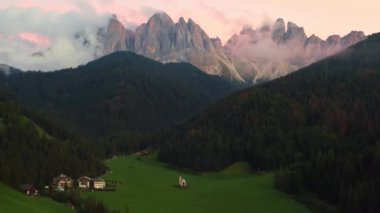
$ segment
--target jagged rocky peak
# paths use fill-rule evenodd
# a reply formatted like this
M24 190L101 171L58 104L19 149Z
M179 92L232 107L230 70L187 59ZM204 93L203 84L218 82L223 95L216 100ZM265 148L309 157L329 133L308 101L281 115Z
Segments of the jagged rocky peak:
M283 19L280 18L276 20L272 27L272 39L277 42L281 41L285 34L285 23Z
M338 45L340 43L341 37L338 35L332 35L328 37L326 41L328 45Z
M222 43L221 39L218 37L214 38L211 38L211 40L214 46L218 48L221 48L223 46Z
M197 25L194 21L193 19L189 18L187 24L189 30L193 31L197 26Z
M276 29L278 29L284 32L285 34L285 23L284 19L280 18L278 18L274 23L272 28L275 30Z
M160 27L164 26L173 25L174 23L170 16L167 13L163 12L160 12L156 13L148 20L147 25L150 27Z
M312 45L322 45L324 41L320 38L314 34L310 36L307 40L305 44L305 46Z
M348 35L344 36L341 40L341 44L344 46L348 46L358 42L364 40L366 37L364 33L365 32L359 31L351 31Z
M200 26L200 25L197 24L193 19L189 18L188 21L187 25L190 32L193 33L199 33L206 34Z
M294 30L298 30L300 27L296 24L292 22L289 21L287 24L287 30L289 31L290 29L290 31Z
M199 50L203 50L212 52L214 51L213 44L210 37L206 34L206 33L195 21L190 18L189 19L187 24L188 26L189 32L191 36L192 40L193 47Z
M307 38L307 39L304 45L304 57L301 57L305 63L305 65L309 64L322 58L326 56L328 54L322 51L325 47L325 41L320 38L314 34Z
M194 20L191 18L188 19L188 24L191 25L195 25L196 24Z
M135 37L135 41L134 45L136 53L146 56L150 58L158 60L163 55L169 54L171 50L172 46L172 35L175 25L169 15L163 12L159 12L154 14L148 21L146 24L143 24L136 28Z
M122 33L126 30L122 23L119 21L115 15L114 15L110 18L109 22L107 32L109 32L113 34Z
M307 37L304 31L304 28L302 27L297 27L299 26L292 22L288 22L287 25L287 30L284 36L284 41L298 41L302 42L306 41Z
M111 25L115 23L117 24L121 24L118 19L117 15L114 14L110 16L112 17L109 18L109 25Z
M117 51L120 51L129 50L132 48L126 41L130 39L126 37L129 36L133 36L129 34L128 35L126 30L122 23L119 22L115 14L110 19L107 28L107 30L103 36L104 38L104 52L107 54Z
M122 32L126 30L122 23L119 21L116 15L112 15L112 16L109 20L108 27L107 31L110 32L115 33L115 34L119 32Z
M240 36L241 35L239 35L235 33L229 40L228 39L224 46L224 51L228 57L232 58L233 52L237 49L239 48L237 47Z
M131 51L162 62L189 62L209 74L225 76L243 82L242 76L248 81L262 78L271 79L291 72L339 51L366 38L363 32L354 31L342 38L338 36L330 36L326 42L314 35L307 37L303 28L291 22L285 23L283 19L279 18L272 24L267 24L262 27L254 28L248 25L244 26L239 34L233 35L224 46L219 38L210 38L202 28L190 18L186 21L182 16L175 24L168 14L161 12L153 15L148 22L137 27L135 31L128 30L118 21L116 16L111 18L108 27L102 30L101 37L104 42L104 54L123 50ZM277 54L268 54L263 50L264 45L269 51Z
M192 64L209 74L220 75L224 75L235 80L242 81L234 66L224 53L220 39L211 39L199 25L189 17L187 23L184 18L180 18L177 23L174 23L169 15L163 12L155 14L145 23L137 27L135 32L128 30L120 30L117 19L112 22L108 28L108 37L105 42L104 53L127 50L132 51L136 53L165 63L170 62L187 62Z
M182 17L180 17L177 24L182 25L187 25L187 24L184 18Z
M343 38L336 36L331 36L325 41L315 35L307 36L303 28L292 22L288 22L286 26L284 20L279 18L272 24L269 34L267 27L254 29L250 27L245 26L240 34L232 36L227 42L224 47L225 54L231 58L240 75L248 82L252 81L255 82L262 80L266 80L273 79L299 69L344 49L366 38L363 33L354 31ZM266 54L267 52L263 50L262 46L265 46L269 53L280 53L278 54ZM274 44L269 40L272 39Z

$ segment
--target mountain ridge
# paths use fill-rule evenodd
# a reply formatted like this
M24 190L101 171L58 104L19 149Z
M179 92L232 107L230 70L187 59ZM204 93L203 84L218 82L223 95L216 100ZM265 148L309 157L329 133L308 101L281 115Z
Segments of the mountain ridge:
M283 19L278 19L271 25L265 25L258 29L253 29L249 27L244 27L240 34L234 34L223 46L220 38L210 38L202 28L189 17L187 23L183 17L179 18L178 22L174 22L168 14L162 11L151 16L147 22L140 25L133 31L127 29L118 21L116 16L111 19L107 28L100 31L101 39L104 43L104 55L117 51L131 51L162 62L189 62L208 74L221 76L239 82L257 83L274 79L285 75L319 60L334 54L366 38L363 32L353 31L344 37L336 36L331 36L325 41L314 35L307 37L303 28L292 22L288 22L286 27Z
M256 83L274 79L285 75L304 67L322 59L335 54L360 41L364 40L366 37L363 32L357 31L353 31L342 38L336 35L329 36L325 41L313 34L309 37L307 37L303 28L291 22L287 22L287 28L283 19L277 19L274 24L265 26L260 29L243 28L239 35L234 35L224 46L226 54L233 62L238 69L242 77L248 82Z
M187 22L181 17L176 24L166 13L162 12L153 15L147 22L138 26L134 32L127 30L114 16L110 21L108 28L101 32L101 40L105 41L104 52L106 54L117 51L131 51L136 53L164 63L175 62L189 62L202 70L208 74L222 76L238 82L244 82L234 66L221 50L220 42L217 38L211 39L199 25L189 18ZM130 32L129 34L124 32Z

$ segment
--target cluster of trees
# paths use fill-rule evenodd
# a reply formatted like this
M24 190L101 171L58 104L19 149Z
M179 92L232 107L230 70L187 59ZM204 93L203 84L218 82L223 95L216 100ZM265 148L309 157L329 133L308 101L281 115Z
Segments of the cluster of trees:
M85 174L94 176L102 174L106 171L106 167L102 162L102 156L98 151L93 149L87 141L80 137L65 130L58 123L50 122L43 115L20 106L14 102L9 100L6 95L0 94L0 181L19 189L21 183L33 184L41 188L51 182L52 178L62 173L75 177Z
M276 187L288 193L314 192L322 199L341 208L341 212L380 212L380 169L380 91L380 35L373 35L365 41L358 44L339 55L324 60L291 75L257 87L245 90L224 100L182 126L179 126L175 132L162 135L160 140L163 144L160 150L159 158L163 161L182 167L188 167L198 170L220 169L236 161L249 161L255 170L265 170L280 169L276 176Z

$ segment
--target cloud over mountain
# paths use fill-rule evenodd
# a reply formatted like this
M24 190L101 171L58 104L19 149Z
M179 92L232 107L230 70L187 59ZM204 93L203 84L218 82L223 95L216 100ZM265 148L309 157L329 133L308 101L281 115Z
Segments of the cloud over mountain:
M330 36L327 40L323 40L313 34L312 36L308 37L305 32L303 27L299 27L294 23L288 22L286 27L283 19L279 19L272 24L266 24L261 27L256 29L249 26L243 28L240 34L236 34L228 41L224 47L226 55L232 60L241 77L249 82L258 83L280 77L304 67L324 58L332 55L366 38L363 32L353 31L342 38L337 35Z
M110 1L98 0L91 1L83 0L72 0L68 1L58 0L53 3L41 0L19 1L3 0L0 10L0 64L6 64L26 70L51 70L78 66L105 54L121 50L128 50L164 62L176 62L181 61L191 63L210 74L223 75L240 81L244 79L249 82L275 78L297 69L336 52L364 38L364 34L353 33L348 39L333 35L324 41L316 36L307 36L304 29L293 23L288 23L287 27L282 19L277 20L275 24L265 12L239 10L236 14L236 8L226 13L224 12L229 4L212 5L197 0L198 6L203 6L196 13L192 10L186 10L184 6L194 7L194 1L181 5L176 0L164 4L164 0L151 0L129 5L125 1L115 0ZM156 15L161 4L173 16L161 21ZM226 33L229 36L238 31L237 27L242 26L247 23L254 25L245 27L240 34L236 34L222 47L222 43L227 40ZM116 21L109 21L112 17L111 11L118 15ZM212 38L215 34L223 38ZM196 19L196 23L191 18Z
M82 6L83 11L72 11L64 13L52 12L47 12L40 9L12 8L0 9L0 64L7 64L16 66L22 69L33 70L50 70L67 67L76 66L90 60L94 60L94 55L102 48L98 46L97 35L99 28L106 25L110 16L101 16L91 11L91 7Z

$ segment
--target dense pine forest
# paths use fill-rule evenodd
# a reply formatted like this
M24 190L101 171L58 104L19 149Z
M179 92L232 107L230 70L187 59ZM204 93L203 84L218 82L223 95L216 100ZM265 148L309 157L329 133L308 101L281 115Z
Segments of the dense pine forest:
M96 150L92 148L88 142L79 136L68 131L58 123L47 119L44 115L21 106L13 101L3 91L0 96L0 181L19 189L20 184L33 184L41 188L50 183L52 178L62 173L75 177L82 175L97 175L104 174L105 168L102 162L102 155Z
M58 118L68 124L72 130L84 135L95 143L102 143L108 157L115 153L122 153L141 148L142 139L160 130L168 128L185 121L199 112L211 103L245 86L220 77L207 75L192 65L184 63L168 64L163 64L129 52L117 52L74 69L69 69L52 72L16 72L8 76L2 76L2 85L21 103L33 108L44 111L45 115L53 119Z
M167 134L162 137L163 146L161 147L159 156L162 161L200 171L207 170L219 170L236 161L249 161L254 171L280 170L276 176L276 187L288 193L298 194L304 192L313 192L320 198L334 205L340 206L342 212L380 212L380 206L380 116L380 35L377 34L339 54L314 64L295 73L266 84L245 90L221 101L187 123L177 128L176 132Z

